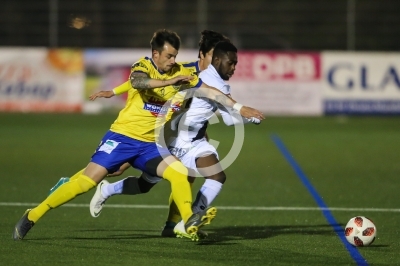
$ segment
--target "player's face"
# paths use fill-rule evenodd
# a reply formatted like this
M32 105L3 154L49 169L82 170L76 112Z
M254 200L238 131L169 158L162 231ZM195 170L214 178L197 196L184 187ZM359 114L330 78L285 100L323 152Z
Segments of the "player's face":
M175 64L175 60L178 53L178 50L177 50L168 43L165 43L162 51L160 52L156 50L153 50L153 60L156 65L158 69L164 72L168 72Z
M214 48L212 48L212 49L205 54L205 55L201 53L200 54L200 58L203 62L203 66L205 70L211 63L212 61L212 59Z
M220 57L218 68L217 66L217 71L223 80L229 80L233 75L238 61L237 57L237 53L232 52L228 52L228 53L223 55L221 59Z

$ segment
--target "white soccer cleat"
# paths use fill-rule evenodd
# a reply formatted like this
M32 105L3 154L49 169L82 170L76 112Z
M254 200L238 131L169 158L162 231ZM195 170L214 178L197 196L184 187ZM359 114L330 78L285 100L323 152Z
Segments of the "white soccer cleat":
M192 239L192 236L187 233L185 229L185 226L183 220L182 220L178 223L177 223L173 230L176 235L176 237L181 238L185 238Z
M94 195L91 200L90 205L90 212L92 216L92 217L97 218L100 214L105 203L107 199L108 198L103 197L102 192L102 187L109 184L109 182L105 180L103 180L97 185L95 194Z
M204 232L205 231L199 230L197 232L197 236L194 236L194 238L189 234L185 231L185 225L182 219L174 228L173 231L177 238L188 238L194 240L192 241L197 241L208 237L208 233Z

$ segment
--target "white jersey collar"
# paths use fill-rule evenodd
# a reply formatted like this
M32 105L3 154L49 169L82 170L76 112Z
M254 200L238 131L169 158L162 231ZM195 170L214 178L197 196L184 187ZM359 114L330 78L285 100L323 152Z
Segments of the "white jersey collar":
M215 68L212 64L210 64L207 69L209 69L210 74L214 75L216 77L221 80L222 80L222 79L219 74Z

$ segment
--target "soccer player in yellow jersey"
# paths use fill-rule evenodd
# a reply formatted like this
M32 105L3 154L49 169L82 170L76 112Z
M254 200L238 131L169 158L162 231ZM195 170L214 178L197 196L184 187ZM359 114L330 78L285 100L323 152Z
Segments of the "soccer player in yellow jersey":
M119 169L122 164L128 162L133 166L149 174L161 177L171 182L172 196L185 223L185 229L194 241L198 239L197 232L200 227L211 222L216 214L216 208L211 206L206 209L194 214L191 209L192 199L191 189L187 180L188 169L164 148L157 147L155 141L156 114L162 111L160 102L166 102L180 90L197 87L203 95L223 105L237 109L241 115L248 118L252 117L265 118L260 111L239 104L216 89L206 85L195 75L180 64L176 64L175 60L180 46L180 38L176 33L166 30L160 30L155 32L151 41L152 58L143 58L133 65L130 77L131 85L139 92L132 94L125 107L102 140L85 169L75 174L70 181L62 185L35 208L27 210L14 227L13 234L13 240L22 240L38 220L51 209L58 207L68 202L77 196L90 190L103 180L108 173L112 173ZM137 125L142 129L137 133Z
M226 176L219 162L217 151L207 141L204 137L205 130L207 126L207 121L213 114L218 106L200 98L193 98L193 102L188 110L180 110L169 123L164 126L164 130L168 130L173 124L186 124L174 133L166 135L172 136L172 142L165 139L171 153L178 157L184 165L193 171L198 173L205 178L205 182L200 190L197 194L196 199L192 206L194 212L207 208L215 198L219 194L226 179ZM104 180L99 184L90 204L90 211L93 217L97 217L96 213L100 213L104 204L109 197L122 194L129 195L136 195L148 192L161 178L149 176L144 172L139 178L131 176L111 184ZM237 61L237 50L235 46L228 41L219 41L214 48L212 64L207 70L201 72L200 76L205 83L215 86L225 93L230 92L230 88L225 82L233 75ZM186 233L178 210L170 197L170 212L164 228L162 232L162 236L167 237L190 237ZM243 121L236 116L227 113L223 107L220 111L224 121L228 125L240 124L247 122L260 123L256 119ZM199 237L207 236L207 234L199 230L198 233ZM184 121L177 122L176 119ZM119 171L124 171L124 168Z
M108 197L115 194L123 194L132 195L146 193L161 179L154 176L150 176L143 171L140 177L129 177L123 180L114 183L110 185L106 180L103 180L101 185L97 187L97 190L90 203L90 212L93 217L98 217ZM227 37L220 33L209 30L205 30L201 32L201 37L199 43L199 51L198 56L199 60L191 62L182 63L184 67L191 69L194 73L199 73L207 68L211 63L214 48L220 41L230 41ZM176 233L174 231L175 226L181 219L179 211L173 199L171 194L169 198L169 209L168 216L161 234L164 237L176 237ZM96 97L104 97L109 98L123 93L127 91L136 91L131 88L130 84L124 84L110 91L101 91L95 94ZM184 91L176 93L178 100L173 100L173 103L178 102L180 107L187 108L189 105L182 103L184 96ZM111 176L115 176L119 175L131 165L125 164L115 173L108 175ZM66 181L66 178L61 178L59 182L52 190L53 190ZM202 237L206 236L205 232L199 230L198 234ZM194 177L189 177L189 181L192 186L195 179ZM172 115L173 110L170 110L168 116ZM195 160L198 162L202 160L203 159Z
M93 217L99 216L106 200L110 195L110 193L131 194L136 194L147 193L161 178L150 176L143 171L139 178L135 177L130 177L112 184L112 187L108 188L108 182L104 179L102 184L98 186L90 204L90 212ZM211 62L214 48L218 42L230 40L225 36L217 32L210 30L202 30L199 45L198 61L182 63L183 66L198 74L209 66ZM172 193L169 199L169 211L167 220L161 234L164 237L175 237L174 228L177 222L181 220L179 212L176 205L173 201ZM128 92L128 100L132 97L131 93L138 93L137 90L133 89L129 81L111 90L98 92L91 97L93 99L96 97L102 97L109 98L123 93ZM185 95L185 91L181 91L176 94L178 100L173 100L172 104L176 104L176 108L172 107L169 111L166 120L170 118L173 112L177 110L182 106ZM64 183L70 179L66 177L62 177L50 191L51 193ZM115 176L119 175L130 166L129 162L121 167L118 171L107 176ZM189 180L191 185L194 181L194 178L190 176ZM199 236L204 236L205 232L199 231ZM113 191L107 192L109 190Z

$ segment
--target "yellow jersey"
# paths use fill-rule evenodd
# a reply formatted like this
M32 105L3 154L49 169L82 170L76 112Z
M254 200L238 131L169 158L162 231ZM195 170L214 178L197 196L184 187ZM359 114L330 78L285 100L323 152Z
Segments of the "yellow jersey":
M157 124L157 118L160 116L165 116L170 109L178 108L181 104L172 99L179 91L191 88L201 87L202 82L191 68L187 68L178 63L168 72L160 72L151 58L144 57L132 65L131 72L137 72L146 73L150 78L162 80L173 78L180 75L191 75L194 77L188 84L180 85L170 85L163 87L151 89L145 89L140 91L133 89L129 89L127 101L125 106L120 112L117 118L111 126L110 130L117 133L139 140L147 142L155 142L156 138L156 129L164 124Z
M185 96L187 95L187 91L179 91L173 98L171 107L168 112L166 116L166 121L170 120L172 116L172 114L178 111L182 108L186 109L190 106L191 98L188 94L188 99L185 100ZM193 73L194 73L198 76L201 70L200 71L199 65L199 61L196 61L192 62L182 62L183 67L187 68L188 69Z

